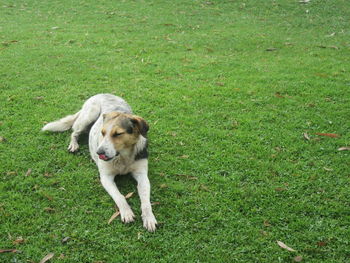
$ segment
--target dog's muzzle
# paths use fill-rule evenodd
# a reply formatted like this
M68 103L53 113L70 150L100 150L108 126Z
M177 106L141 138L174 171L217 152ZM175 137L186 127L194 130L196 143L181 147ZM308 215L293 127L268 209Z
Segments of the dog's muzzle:
M119 154L117 151L116 154L114 157L108 157L105 153L104 151L97 151L97 153L99 157L99 159L106 161L108 161L119 155Z

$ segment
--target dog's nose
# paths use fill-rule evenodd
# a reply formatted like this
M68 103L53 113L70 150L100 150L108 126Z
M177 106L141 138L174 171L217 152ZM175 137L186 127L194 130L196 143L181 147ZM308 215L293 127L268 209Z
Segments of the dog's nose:
M97 152L96 151L97 155L105 155L105 151L101 149L100 148Z

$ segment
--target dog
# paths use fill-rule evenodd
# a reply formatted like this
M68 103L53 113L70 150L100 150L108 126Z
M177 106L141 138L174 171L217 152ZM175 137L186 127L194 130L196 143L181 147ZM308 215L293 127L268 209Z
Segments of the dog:
M119 97L109 94L98 94L88 99L83 105L80 111L72 115L67 116L59 120L46 124L41 131L62 132L72 128L71 140L67 150L70 152L76 152L79 148L78 139L81 133L91 127L89 134L89 151L99 170L101 184L115 202L120 211L121 219L124 223L129 223L134 221L135 215L124 197L119 191L114 181L116 175L131 173L137 182L137 188L141 203L143 225L148 231L153 232L156 230L157 221L152 211L152 207L150 201L150 183L148 177L148 167L147 134L149 127L146 121L142 118L133 114L131 108L126 101Z

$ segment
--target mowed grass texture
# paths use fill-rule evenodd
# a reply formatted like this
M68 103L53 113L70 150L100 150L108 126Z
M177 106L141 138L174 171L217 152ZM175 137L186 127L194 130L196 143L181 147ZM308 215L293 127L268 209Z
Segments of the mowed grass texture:
M350 146L349 122L350 110L349 48L350 42L349 26L350 8L347 0L326 1L312 0L308 3L284 0L278 1L108 1L37 1L2 1L0 8L0 157L0 249L18 249L18 253L0 253L0 262L39 262L46 254L55 253L50 262L291 262L346 262L350 261L349 151L337 151L341 147ZM115 211L115 205L100 184L97 169L90 159L86 137L81 139L81 148L78 154L68 154L69 132L53 134L39 132L44 123L77 111L86 99L98 93L112 93L123 97L130 103L134 112L149 121L150 157L149 175L152 186L152 203L159 225L156 233L148 233L142 226L138 196L136 192L128 201L137 216L136 222L125 226L118 218L108 224L109 219ZM123 194L136 191L136 185L130 176L122 176L116 181ZM278 246L278 240L297 251L291 252ZM335 138L315 133L328 133L340 135Z

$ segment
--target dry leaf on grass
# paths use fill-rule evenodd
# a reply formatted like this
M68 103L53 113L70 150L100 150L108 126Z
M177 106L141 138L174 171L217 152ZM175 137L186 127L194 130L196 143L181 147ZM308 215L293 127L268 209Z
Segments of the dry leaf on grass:
M160 202L152 202L151 204L152 206L155 205L160 205Z
M131 198L133 196L134 192L131 192L126 195L125 196L126 199Z
M29 176L32 172L32 170L30 167L25 174L25 176Z
M15 253L20 252L16 249L0 249L0 253Z
M48 261L52 258L54 257L54 253L50 253L46 255L40 262L40 263L44 263Z
M24 237L19 237L11 243L15 244L13 245L22 244L25 242L25 239L22 238Z
M44 211L50 213L54 213L55 211L55 209L50 207L46 207L45 209L44 207Z
M303 133L303 135L304 139L309 140L310 140L310 138L308 134L307 133Z
M200 189L199 187L200 190L209 191L209 188L208 187L204 185L200 185Z
M63 242L63 244L68 242L70 239L70 237L66 237L62 239L61 242L62 244Z
M343 151L350 150L350 147L342 147L338 148L338 151Z
M116 211L111 217L108 221L108 224L110 224L114 219L120 215L120 212L118 211Z
M280 92L276 92L275 95L275 97L280 98L285 98L285 96L281 95L281 93Z
M5 142L6 140L4 137L0 136L0 142Z
M315 133L316 135L329 137L333 138L337 138L341 136L340 135L332 133Z
M319 241L318 243L317 241L317 245L320 247L326 246L327 243L323 241Z
M276 190L274 191L280 192L288 190L287 189L282 187L278 187L274 189Z
M282 248L287 250L291 252L295 252L297 250L294 250L294 249L287 246L287 245L280 241L277 241L277 244Z
M268 236L268 232L262 230L260 231L261 235L266 236Z
M302 256L296 256L295 258L294 256L294 261L297 262L301 262L302 260Z
M327 37L332 37L337 33L334 32L328 35L325 36Z
M54 200L52 199L54 198L49 195L44 193L43 196L49 200L50 201Z
M179 176L184 177L190 180L196 180L199 179L195 176L192 176L184 174L177 174L174 176Z
M268 220L264 220L263 225L266 227L270 227L271 225Z

